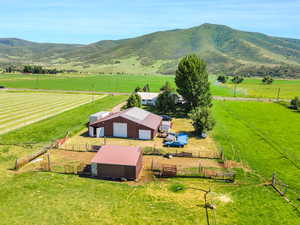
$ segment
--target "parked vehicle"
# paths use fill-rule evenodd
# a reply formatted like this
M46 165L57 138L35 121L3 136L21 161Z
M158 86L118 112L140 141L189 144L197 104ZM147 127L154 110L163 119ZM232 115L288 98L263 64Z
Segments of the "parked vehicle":
M176 141L176 136L172 135L169 134L164 140L164 142L169 142Z
M167 147L179 147L183 148L185 144L179 141L169 141L167 142L166 142L163 144Z
M171 117L167 115L162 115L160 116L164 119L161 120L166 121L172 121L172 117Z

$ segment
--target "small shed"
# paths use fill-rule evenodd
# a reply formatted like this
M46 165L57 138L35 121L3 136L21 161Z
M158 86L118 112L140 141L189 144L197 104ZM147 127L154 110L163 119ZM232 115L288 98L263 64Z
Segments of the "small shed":
M124 178L128 180L135 180L138 178L142 168L143 158L142 151L140 147L126 146L122 146L106 145L101 147L101 148L94 157L91 162L91 170L92 176L105 179L119 179Z

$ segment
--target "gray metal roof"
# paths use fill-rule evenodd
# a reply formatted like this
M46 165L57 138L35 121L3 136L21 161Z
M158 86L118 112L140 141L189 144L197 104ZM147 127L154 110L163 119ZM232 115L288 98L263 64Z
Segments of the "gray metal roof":
M131 108L124 114L124 115L132 118L136 120L140 120L141 121L145 119L150 113L142 109L135 107Z

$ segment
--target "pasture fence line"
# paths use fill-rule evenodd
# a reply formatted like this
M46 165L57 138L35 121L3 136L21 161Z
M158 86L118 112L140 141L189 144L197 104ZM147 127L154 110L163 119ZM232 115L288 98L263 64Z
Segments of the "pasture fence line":
M49 150L54 148L55 144L56 143L52 143L44 147L39 151L35 153L22 158L16 159L15 164L15 168L13 169L17 170L21 168L32 161L33 160L43 155L49 151Z
M207 168L202 166L200 162L199 163L197 167L182 167L181 165L177 164L170 164L160 163L155 160L152 160L151 165L151 171L158 177L163 177L168 178L175 177L190 178L188 177L197 178L204 178L218 180L222 180L226 182L235 182L236 173L228 170L222 170L219 168Z
M276 174L277 173L273 173L272 175L271 184L270 184L275 191L280 194L280 196L284 197L284 198L297 212L300 216L300 210L299 205L294 202L287 197L286 194L289 188L290 187L286 184L281 180L280 180ZM297 200L300 200L300 196L298 196Z
M175 152L168 152L162 149L148 146L143 148L143 154L146 155L163 156L170 157L174 157L193 158L212 159L222 159L222 153L218 152L206 151L192 151L184 150L186 151L181 151L177 149L176 150Z
M99 145L95 145L84 143L86 144L76 144L66 143L62 145L58 145L56 148L59 150L69 151L78 152L96 152L102 147Z

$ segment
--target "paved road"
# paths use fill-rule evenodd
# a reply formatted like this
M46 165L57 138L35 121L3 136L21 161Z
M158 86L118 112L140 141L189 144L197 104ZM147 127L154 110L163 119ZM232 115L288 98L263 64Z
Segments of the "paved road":
M41 92L45 92L64 93L72 93L77 94L75 93L90 94L100 94L119 95L130 95L130 93L109 92L101 92L95 91L97 92L85 91L80 91L62 90L58 90L40 89L36 89L16 88L6 88L4 89L0 89L0 90L15 91L24 91ZM214 101L215 100L230 101L247 101L266 102L276 102L277 100L278 99L270 98L256 98L236 97L231 97L217 96L213 96ZM291 100L285 99L280 99L280 101L289 101Z
M39 92L43 92L60 93L72 93L77 94L75 93L90 94L102 94L119 95L128 95L131 93L127 93L109 92L100 92L94 91L96 92L86 91L81 91L63 90L58 90L40 89L35 89L17 88L3 88L5 89L0 89L0 90L13 91L22 91Z

